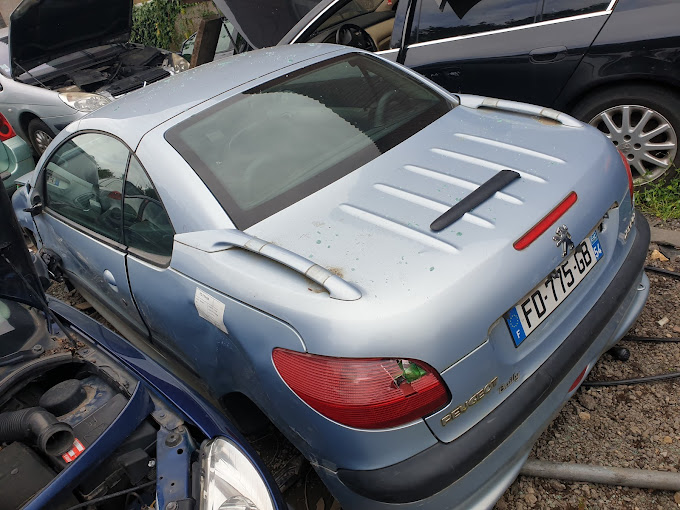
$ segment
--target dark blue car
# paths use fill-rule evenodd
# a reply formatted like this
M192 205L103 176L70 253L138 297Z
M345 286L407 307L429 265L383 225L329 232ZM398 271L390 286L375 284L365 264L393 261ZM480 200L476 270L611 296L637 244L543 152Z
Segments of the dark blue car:
M284 507L278 488L251 447L224 416L220 415L197 391L99 323L59 301L46 298L35 262L27 251L5 191L0 192L0 388L0 509L36 509L75 510L79 508L179 510L278 510Z

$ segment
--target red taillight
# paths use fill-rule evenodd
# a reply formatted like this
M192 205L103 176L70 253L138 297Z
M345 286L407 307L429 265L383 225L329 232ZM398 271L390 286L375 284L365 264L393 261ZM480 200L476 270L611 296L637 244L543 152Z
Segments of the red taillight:
M122 200L122 193L118 191L110 191L107 196L112 199L115 200Z
M326 357L276 348L273 352L273 361L279 373L288 386L308 405L323 415L344 425L365 429L377 429L398 426L425 416L443 407L449 400L448 392L438 373L427 364L416 360L371 358L367 359Z
M513 244L514 248L519 251L524 249L534 242L537 238L550 228L577 200L577 194L572 191L568 196L547 215L524 235Z
M629 191L631 200L633 199L634 189L634 185L632 173L629 162L623 153L619 149L619 153L627 172L629 184Z
M3 142L12 138L16 136L16 134L10 124L4 116L0 113L0 142Z

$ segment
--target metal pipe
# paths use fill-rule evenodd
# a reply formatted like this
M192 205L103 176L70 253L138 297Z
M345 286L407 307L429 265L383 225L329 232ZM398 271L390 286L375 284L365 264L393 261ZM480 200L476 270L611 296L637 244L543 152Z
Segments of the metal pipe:
M520 472L521 475L543 478L556 479L575 482L588 482L620 486L675 491L680 491L680 473L675 473L638 469L607 467L592 465L553 462L533 459L528 459Z

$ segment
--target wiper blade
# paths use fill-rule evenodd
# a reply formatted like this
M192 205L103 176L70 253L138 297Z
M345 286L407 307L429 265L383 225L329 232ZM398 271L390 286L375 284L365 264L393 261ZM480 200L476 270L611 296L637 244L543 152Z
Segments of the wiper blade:
M436 219L432 223L429 228L433 231L440 231L449 226L455 222L473 209L477 207L490 198L497 192L501 190L517 178L520 178L520 173L506 169L501 171L482 184L475 190Z

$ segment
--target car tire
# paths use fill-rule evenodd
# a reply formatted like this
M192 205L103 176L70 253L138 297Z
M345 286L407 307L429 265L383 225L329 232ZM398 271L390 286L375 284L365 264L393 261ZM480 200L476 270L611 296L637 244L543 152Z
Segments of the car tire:
M40 119L34 118L29 122L27 131L28 133L29 140L35 152L40 157L55 136L52 130L42 121Z
M307 464L298 481L295 485L287 490L284 494L285 501L289 510L342 510L340 503L330 492L326 487L312 467Z
M664 88L650 85L623 85L599 90L587 96L576 105L571 112L573 116L596 127L612 140L617 147L629 161L636 187L642 187L654 181L663 182L675 175L680 161L680 154L678 150L678 140L680 136L680 96Z

